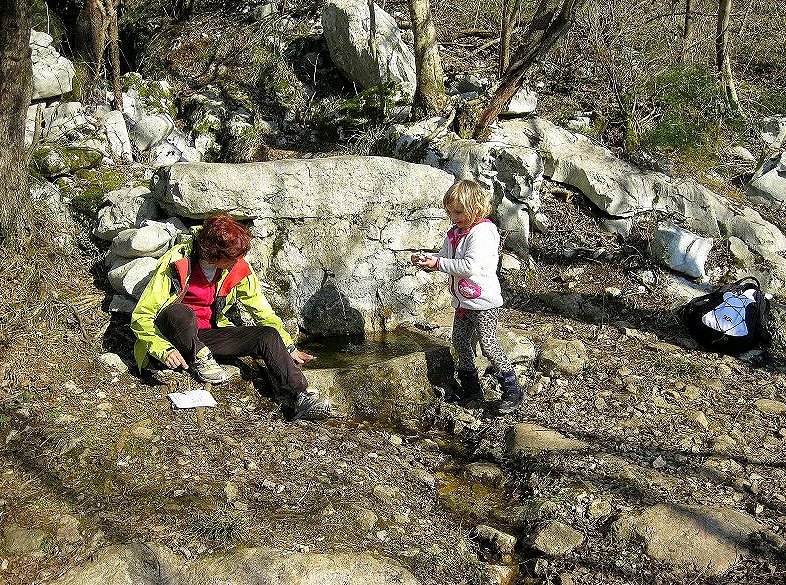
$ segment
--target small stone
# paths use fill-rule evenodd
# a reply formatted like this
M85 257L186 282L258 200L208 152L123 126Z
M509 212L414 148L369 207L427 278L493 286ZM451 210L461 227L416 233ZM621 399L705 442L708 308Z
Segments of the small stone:
M667 462L660 456L658 456L654 461L652 465L654 469L661 469L667 466Z
M700 411L697 411L691 414L690 419L698 424L702 428L705 430L709 430L709 423L706 416L704 412Z
M620 297L623 294L621 289L617 287L607 287L604 291L606 294L614 298Z
M131 435L137 438L145 440L149 440L153 438L154 434L153 430L148 427L144 426L134 426L131 431Z
M560 556L568 553L584 542L584 534L568 525L558 521L550 521L547 525L538 531L535 537L533 545L535 548L548 555L553 556Z
M99 403L96 408L100 411L108 411L112 409L113 405L109 402L102 402L104 403Z
M378 485L374 487L373 492L374 496L381 502L386 505L392 504L396 499L398 495L398 489L387 485Z
M129 368L119 355L115 353L108 352L100 355L97 358L100 363L121 373L128 372Z
M232 502L237 499L239 494L237 485L232 482L228 481L225 485L224 490L225 495L228 502Z
M403 441L403 440L399 435L395 435L395 434L390 436L389 441L392 445L397 446L398 446L402 445Z
M760 399L755 402L755 406L758 411L764 414L773 415L778 415L786 413L786 403L779 401L767 399Z
M304 452L301 450L297 449L290 452L289 451L288 458L291 460L296 460L300 459L304 457Z
M367 509L359 508L355 516L355 524L364 531L369 531L378 523L378 516L372 511Z

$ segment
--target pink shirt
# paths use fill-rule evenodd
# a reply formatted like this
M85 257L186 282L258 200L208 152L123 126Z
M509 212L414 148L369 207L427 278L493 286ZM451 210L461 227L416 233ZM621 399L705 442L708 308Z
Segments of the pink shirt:
M207 329L212 328L213 304L216 294L216 287L221 271L216 271L215 275L212 281L207 280L203 271L199 264L195 262L185 295L184 296L182 302L186 305L192 308L197 318L197 324L199 329Z

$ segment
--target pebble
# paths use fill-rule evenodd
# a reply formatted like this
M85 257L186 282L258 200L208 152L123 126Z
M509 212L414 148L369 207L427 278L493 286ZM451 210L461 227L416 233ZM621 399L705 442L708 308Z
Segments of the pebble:
M652 465L654 469L661 469L667 466L667 462L660 456L658 456L654 461Z
M395 434L390 436L389 441L392 445L397 446L398 446L402 445L403 441L403 440L399 435L395 435Z

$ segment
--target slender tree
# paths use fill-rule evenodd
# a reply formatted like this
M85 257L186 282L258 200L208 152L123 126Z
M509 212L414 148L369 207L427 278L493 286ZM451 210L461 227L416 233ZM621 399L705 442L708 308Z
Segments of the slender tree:
M498 75L501 79L507 69L510 58L510 49L513 30L517 22L520 10L521 0L504 0L500 29L500 49L499 58Z
M29 239L30 215L29 176L28 172L29 154L25 146L25 129L27 110L31 100L32 84L29 5L28 0L0 0L0 145L0 233L2 244L6 249L21 250Z
M498 117L503 108L522 86L528 72L532 65L543 60L550 49L567 31L571 24L580 0L539 0L536 10L524 34L523 42L514 55L502 78L496 91L477 121L473 135L476 140L484 140L489 135L489 127Z
M413 112L413 117L423 117L442 113L448 102L443 79L443 70L436 40L436 32L432 18L429 0L409 0L409 4L415 48L416 76L416 87Z
M695 0L685 0L685 11L683 25L683 35L682 59L684 60L687 51L693 36L694 26L694 6Z
M716 47L716 69L720 79L721 88L724 99L729 110L733 112L740 112L740 106L733 77L728 52L728 31L732 0L719 0L719 6L717 18Z

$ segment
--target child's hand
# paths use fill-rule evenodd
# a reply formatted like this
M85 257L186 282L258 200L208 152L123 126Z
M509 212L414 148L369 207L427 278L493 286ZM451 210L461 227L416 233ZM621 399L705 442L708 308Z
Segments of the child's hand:
M412 255L412 260L413 264L421 268L428 270L437 270L439 261L438 257L425 254L421 252Z

